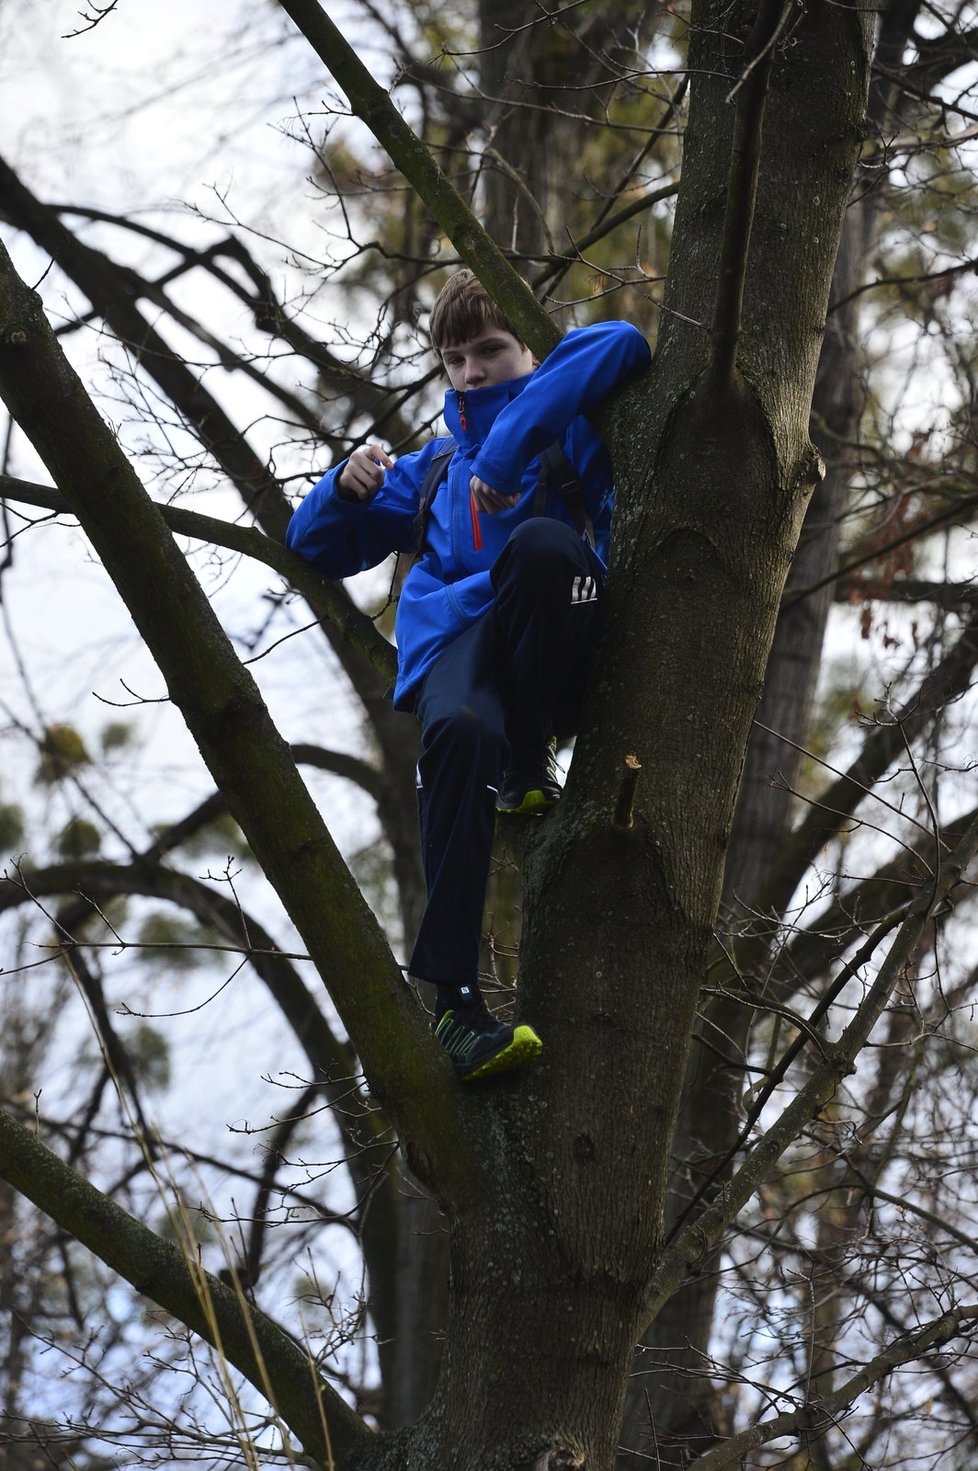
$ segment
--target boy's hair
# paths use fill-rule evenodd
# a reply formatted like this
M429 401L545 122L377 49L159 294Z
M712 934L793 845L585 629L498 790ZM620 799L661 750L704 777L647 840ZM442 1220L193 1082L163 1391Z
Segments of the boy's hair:
M439 293L432 309L429 328L431 341L436 352L440 352L444 347L464 343L477 336L490 327L496 327L509 333L522 342L503 313L498 308L472 270L463 267L449 278Z

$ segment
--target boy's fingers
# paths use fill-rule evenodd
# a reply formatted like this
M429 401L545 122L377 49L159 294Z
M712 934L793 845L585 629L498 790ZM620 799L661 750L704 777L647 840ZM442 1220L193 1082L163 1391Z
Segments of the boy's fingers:
M359 500L369 499L380 489L381 480L379 476L372 477L360 467L356 466L351 459L341 476L339 483L341 491L347 495Z
M519 494L504 495L498 492L477 476L472 476L470 482L470 490L479 510L492 515L500 510L514 506L519 500Z
M369 456L371 460L377 463L385 469L389 469L393 467L394 462L388 453L382 446L370 443L362 447L363 453Z
M378 444L366 444L353 451L340 477L340 487L343 492L360 500L367 500L377 493L383 483L386 471L393 467L394 462L388 453Z

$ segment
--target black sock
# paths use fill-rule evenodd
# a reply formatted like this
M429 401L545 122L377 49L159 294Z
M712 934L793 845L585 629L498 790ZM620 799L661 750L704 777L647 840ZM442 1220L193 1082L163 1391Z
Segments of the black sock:
M437 984L435 1012L436 1022L448 1010L454 1010L478 1003L482 998L478 983L474 982L461 985Z

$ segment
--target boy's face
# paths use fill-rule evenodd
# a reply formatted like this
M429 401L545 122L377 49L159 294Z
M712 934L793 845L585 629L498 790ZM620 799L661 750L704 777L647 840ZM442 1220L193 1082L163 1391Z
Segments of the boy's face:
M459 392L495 385L526 375L538 366L538 361L526 347L510 332L496 327L491 327L462 343L443 346L440 354L453 388Z

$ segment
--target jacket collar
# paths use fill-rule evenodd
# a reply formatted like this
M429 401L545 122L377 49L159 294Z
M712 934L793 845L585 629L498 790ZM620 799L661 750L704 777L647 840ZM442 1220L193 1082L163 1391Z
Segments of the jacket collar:
M469 390L461 394L452 389L446 391L444 417L449 431L461 448L472 450L479 448L491 429L499 413L520 394L532 376L532 373L493 386Z

